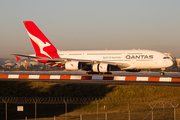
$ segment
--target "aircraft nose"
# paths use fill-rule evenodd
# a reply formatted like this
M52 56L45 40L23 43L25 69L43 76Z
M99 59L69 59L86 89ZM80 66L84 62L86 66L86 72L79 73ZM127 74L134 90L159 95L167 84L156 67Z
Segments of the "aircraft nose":
M173 65L174 64L172 60L170 60L169 59L168 64L169 67Z

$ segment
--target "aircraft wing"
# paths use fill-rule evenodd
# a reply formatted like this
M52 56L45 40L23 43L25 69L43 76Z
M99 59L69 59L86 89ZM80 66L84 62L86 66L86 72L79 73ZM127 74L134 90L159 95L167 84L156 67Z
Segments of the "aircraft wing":
M56 62L61 64L65 64L67 62L72 61L76 61L83 62L90 65L102 63L106 63L112 65L118 66L120 68L125 68L131 66L129 64L125 63L118 63L112 62L100 61L90 60L78 59L64 58L56 58L58 59L54 58L56 59L48 59L48 62L46 63L56 63Z
M56 65L61 64L65 64L67 62L73 61L77 61L85 63L88 65L98 64L102 63L106 63L110 65L118 66L120 68L126 68L130 66L129 64L125 63L121 63L111 62L103 61L89 60L79 59L65 58L55 58L51 59L42 57L38 57L29 55L19 54L10 54L12 55L24 57L26 57L33 60L38 60L36 61L41 60L45 60L48 62L45 64L49 64L54 63ZM19 60L18 58L17 60Z

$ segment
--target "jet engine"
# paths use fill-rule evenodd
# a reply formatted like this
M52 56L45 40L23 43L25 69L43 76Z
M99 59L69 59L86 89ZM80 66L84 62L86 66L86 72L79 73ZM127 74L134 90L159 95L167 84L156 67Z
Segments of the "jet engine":
M69 61L71 62L66 62L65 65L65 69L70 70L77 70L81 69L81 65L79 61Z
M101 63L99 64L94 64L92 67L93 72L109 72L110 70L110 65L109 65L105 63Z

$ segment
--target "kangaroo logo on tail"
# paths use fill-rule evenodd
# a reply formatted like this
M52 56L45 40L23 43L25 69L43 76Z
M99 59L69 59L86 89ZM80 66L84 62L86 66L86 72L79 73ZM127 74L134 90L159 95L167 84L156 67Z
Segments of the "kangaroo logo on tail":
M27 31L32 43L36 53L36 56L40 57L51 58L49 59L56 58L60 58L58 54L57 55L57 50L53 45L40 30L32 21L24 21L24 25L25 25Z
M39 46L40 52L40 53L45 55L49 57L50 58L52 57L50 56L49 55L46 51L42 50L46 47L50 46L51 44L47 42L45 43L44 43L38 38L34 36L27 31L29 36L31 39L32 40Z

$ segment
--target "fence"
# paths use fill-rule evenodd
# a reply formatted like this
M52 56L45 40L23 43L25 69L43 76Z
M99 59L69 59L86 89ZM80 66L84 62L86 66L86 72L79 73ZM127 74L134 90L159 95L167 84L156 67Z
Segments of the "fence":
M125 99L126 98L120 99L102 99L101 97L97 98L70 98L66 97L52 98L48 98L14 97L0 97L0 119L9 120L13 119L42 120L90 120L94 119L99 120L137 120L135 119L147 120L151 119L152 120L162 119L171 120L176 120L180 119L180 109L178 108L179 104L179 100L164 100L158 101L154 99L147 98Z

